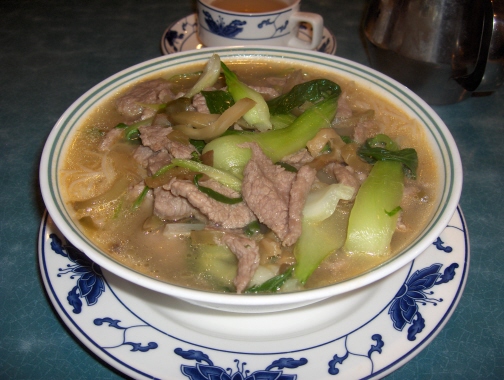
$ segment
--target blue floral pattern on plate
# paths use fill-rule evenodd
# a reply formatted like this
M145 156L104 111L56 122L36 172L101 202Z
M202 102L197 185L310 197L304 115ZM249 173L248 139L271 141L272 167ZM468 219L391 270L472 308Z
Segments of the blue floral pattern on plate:
M278 380L379 378L392 371L413 356L434 338L450 317L462 293L466 278L469 259L468 236L460 208L439 239L407 268L406 276L401 279L395 274L390 276L397 290L395 297L384 299L381 311L364 316L365 322L350 330L344 322L297 337L269 341L245 342L214 338L203 333L187 331L175 322L154 316L150 320L142 319L140 310L148 306L142 295L124 298L114 279L102 271L64 239L47 215L42 222L40 234L39 258L42 276L48 293L60 316L78 338L97 355L119 370L135 378L157 378L203 380L231 380L274 379ZM86 301L87 308L76 308L76 299ZM402 330L409 325L408 331L405 335Z
M68 293L67 299L69 304L73 306L73 312L77 314L82 311L82 303L81 298L85 299L88 306L95 305L100 296L105 290L105 286L104 281L100 267L90 260L84 254L69 243L63 245L61 239L55 234L50 234L49 237L51 240L51 247L54 252L68 259L73 264L67 264L65 268L59 268L58 277L67 274L71 274L70 278L73 279L77 278L76 284Z
M444 300L440 299L436 300L428 297L426 291L434 286L445 283L453 279L455 275L455 269L459 266L456 262L446 268L443 275L438 271L442 268L442 264L437 263L417 271L403 284L392 302L389 312L395 329L402 331L406 324L412 324L408 331L408 340L416 340L415 336L422 331L425 326L424 320L419 312L418 303L425 305L429 302L435 304ZM434 294L431 291L429 295Z
M299 359L287 358L282 358L274 361L267 366L265 370L258 370L253 372L245 369L247 363L240 363L239 360L235 360L237 371L230 368L225 369L216 365L210 360L209 356L200 351L191 350L185 351L180 348L176 348L174 352L183 358L189 360L194 360L197 362L194 366L184 365L181 366L181 372L191 380L211 380L215 379L230 380L296 380L296 375L288 374L284 374L282 370L285 368L296 368L305 365L308 361L304 358ZM208 364L201 364L203 362Z

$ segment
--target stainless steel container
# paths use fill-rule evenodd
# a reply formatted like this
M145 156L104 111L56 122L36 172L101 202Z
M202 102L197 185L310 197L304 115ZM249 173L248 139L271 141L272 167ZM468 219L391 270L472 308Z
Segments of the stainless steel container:
M364 16L363 25L371 66L401 82L419 95L430 104L449 104L462 100L473 93L486 93L494 91L504 82L504 0L370 0Z

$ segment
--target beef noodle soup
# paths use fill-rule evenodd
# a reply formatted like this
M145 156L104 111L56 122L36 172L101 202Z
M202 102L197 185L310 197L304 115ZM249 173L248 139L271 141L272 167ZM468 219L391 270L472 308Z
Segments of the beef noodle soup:
M215 54L204 67L188 67L182 72L166 72L161 76L145 78L100 105L81 126L66 155L59 179L68 208L86 235L110 257L139 272L160 280L191 288L235 293L286 292L320 287L354 277L387 261L413 240L427 224L437 201L438 170L426 137L418 123L379 96L347 79L301 66L291 67L269 61L222 63Z

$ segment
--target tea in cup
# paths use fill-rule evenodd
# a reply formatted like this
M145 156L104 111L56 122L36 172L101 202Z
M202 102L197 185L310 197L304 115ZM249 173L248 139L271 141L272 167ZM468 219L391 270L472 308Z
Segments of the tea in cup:
M300 0L198 0L198 35L201 42L206 46L264 45L275 46L285 46L308 49L314 49L320 44L323 34L323 18L318 14L299 11L300 7ZM311 41L302 40L298 36L299 23L309 23L313 29Z

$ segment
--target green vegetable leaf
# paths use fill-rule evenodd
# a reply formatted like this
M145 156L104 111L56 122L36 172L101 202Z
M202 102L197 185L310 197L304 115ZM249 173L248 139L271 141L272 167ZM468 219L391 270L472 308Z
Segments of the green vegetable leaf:
M310 193L303 209L302 228L302 232L294 248L294 253L296 260L294 275L303 285L325 258L343 245L345 240L344 229L347 223L346 217L346 213L337 211L337 206L340 200L351 200L355 189L342 184L333 184Z
M169 168L176 166L188 169L192 171L200 173L205 174L211 178L224 185L236 191L241 192L241 180L236 177L228 172L220 170L211 166L210 166L190 160L184 159L173 159L171 163L160 169L153 175L156 176L164 171L169 170Z
M416 172L418 165L418 158L416 150L412 148L407 148L399 150L399 148L396 143L391 140L387 135L379 135L374 138L369 139L359 148L358 155L365 161L371 164L373 164L379 161L393 161L402 163L405 170L405 174L409 177L415 179L416 177Z
M199 163L202 163L200 155L198 152L194 152L194 150L191 154L191 160Z
M277 292L281 287L291 276L293 271L293 267L291 265L284 273L277 275L261 284L253 286L247 289L244 293L252 293L273 292Z
M149 187L145 185L142 191L138 197L135 200L133 204L133 209L135 210L139 208L146 196L149 189Z
M206 64L202 73L198 80L195 84L184 96L188 98L192 98L195 95L200 92L205 88L213 86L218 79L220 74L220 58L218 54L213 54Z
M402 211L402 208L399 206L397 206L397 207L390 211L385 210L385 213L389 216L391 217L395 216L398 212Z
M282 167L287 171L290 172L297 173L298 171L295 167L285 162L280 161L275 164L278 165Z
M346 136L342 135L344 136L340 136L343 141L345 144L349 144L354 142L350 136Z
M185 159L173 159L171 163L160 168L157 172L152 175L152 177L158 177L162 175L175 167L179 167L188 169L194 172L205 174L211 178L224 185L236 191L241 192L241 180L237 178L233 175L229 173L204 164L196 161Z
M127 129L126 138L129 141L134 141L139 139L140 138L140 134L138 128Z
M399 145L395 142L388 136L384 134L379 134L374 137L368 139L366 142L370 147L381 147L391 151L396 151L400 150L400 149Z
M233 97L229 92L219 90L217 91L202 91L201 93L204 97L206 101L207 106L211 114L221 114L235 103Z
M130 125L127 125L123 123L119 123L119 124L114 127L116 128L125 130L124 131L124 137L129 141L135 141L140 139L139 127L146 125L150 125L155 117L151 117L146 119L142 120Z
M293 123L296 118L296 116L291 113L287 114L281 114L271 115L270 119L272 123L273 127L273 129L282 129L287 127Z
M189 142L195 147L198 152L199 153L201 154L206 144L207 143L203 140L189 139Z
M243 231L246 236L252 236L260 232L261 232L261 224L256 220L250 223L243 228Z
M353 206L350 213L344 250L349 254L367 254L377 256L383 256L390 254L390 243L395 230L400 209L400 203L402 199L404 186L403 181L404 174L401 163L393 160L376 162L368 176L359 189Z
M308 102L315 103L321 99L326 98L334 94L338 95L341 93L341 89L339 85L327 79L318 79L299 84L295 86L286 94L282 95L267 102L271 115L282 114L287 114L293 109L302 105L303 103Z
M239 203L243 201L243 198L240 197L236 198L231 198L224 195L210 188L203 186L199 185L199 180L202 176L202 174L199 174L195 176L193 181L197 188L203 193L207 195L211 198L222 203L229 204L235 204Z
M246 142L256 142L267 156L274 162L276 162L288 155L296 152L306 146L306 143L314 137L321 128L329 128L330 124L336 113L337 107L337 96L333 95L313 105L302 114L294 120L292 124L285 128L267 131L262 133L253 133L245 131L239 131L239 133L228 133L209 142L204 148L203 153L213 150L213 164L215 168L232 173L241 178L244 167L250 158L251 154L250 149L240 147L240 145Z
M255 106L246 113L243 117L248 123L256 128L260 131L264 131L272 129L272 125L270 119L270 115L268 106L262 95L239 80L236 74L229 69L222 61L221 63L221 68L225 78L229 93L231 94L235 102L243 98L249 98L256 102Z

